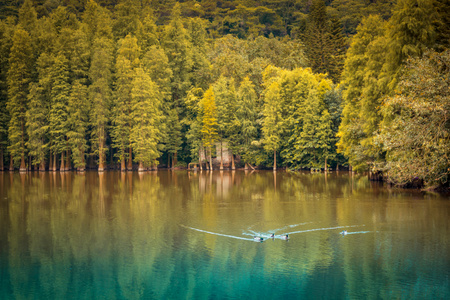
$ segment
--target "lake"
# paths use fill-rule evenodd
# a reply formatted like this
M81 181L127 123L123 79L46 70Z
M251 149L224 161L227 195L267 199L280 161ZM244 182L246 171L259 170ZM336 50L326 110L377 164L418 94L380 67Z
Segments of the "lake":
M323 174L272 172L217 171L197 173L182 171L160 171L144 173L131 172L41 173L0 173L0 299L353 299L450 299L450 198L443 195L391 188L369 181L366 176L346 172ZM289 240L282 239L288 233Z

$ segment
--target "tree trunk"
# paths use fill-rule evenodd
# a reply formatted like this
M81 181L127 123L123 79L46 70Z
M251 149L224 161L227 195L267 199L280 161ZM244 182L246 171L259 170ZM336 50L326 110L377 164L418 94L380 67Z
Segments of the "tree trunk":
M276 171L276 150L274 150L274 160L273 171Z
M82 159L82 165L76 169L80 172L85 172L86 166L85 156L83 154Z
M145 170L143 163L140 161L139 162L138 172L144 172Z
M172 168L176 168L175 167L177 163L177 153L176 151L173 155L172 160Z
M131 145L129 149L129 154L128 161L127 170L132 171L132 150Z
M39 172L44 172L45 170L45 160L43 159L40 163L38 168L39 170Z
M232 163L232 168L231 166L232 170L235 170L235 165L234 154L231 155Z
M221 140L221 157L220 170L223 170L223 144Z
M122 153L122 156L120 158L120 165L121 163L120 169L123 173L124 172L126 171L126 166L125 157Z
M102 142L99 148L99 161L98 172L104 172L105 169L104 160L103 148L105 147L103 145Z
M337 164L336 167L336 171L339 171L339 164Z
M249 164L245 163L244 170L248 171L246 170L248 170L248 165Z
M62 172L66 171L65 166L65 162L64 151L62 151L61 154L61 161L60 168L60 172Z
M209 154L210 169L211 172L213 170L212 161L212 149L210 146L209 149L210 147L209 151L210 149Z
M52 153L50 150L49 157L49 170L50 172L53 171L53 164Z
M19 172L26 172L27 170L26 164L25 161L25 156L26 155L22 154L20 168L19 167Z
M70 160L71 151L69 150L67 150L66 155L66 169L64 170L69 171L71 170L71 158Z
M327 163L327 158L325 158L325 172L327 173L328 172Z
M9 171L12 171L10 172L14 171L14 163L12 155L11 154L10 159Z
M54 159L53 164L53 171L55 171L55 173L58 169L58 160L57 155L55 152L53 158Z

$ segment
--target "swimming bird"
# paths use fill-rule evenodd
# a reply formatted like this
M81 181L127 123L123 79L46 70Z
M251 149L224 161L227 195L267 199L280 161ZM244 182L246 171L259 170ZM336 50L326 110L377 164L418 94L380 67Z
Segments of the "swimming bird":
M270 238L274 239L275 235L274 237L274 233L273 232L270 236Z
M265 238L261 237L254 236L254 240L263 242L265 240L263 239Z
M343 236L347 235L347 230L343 230L340 234L344 235Z
M289 239L289 238L288 234L285 235L280 238L287 240Z

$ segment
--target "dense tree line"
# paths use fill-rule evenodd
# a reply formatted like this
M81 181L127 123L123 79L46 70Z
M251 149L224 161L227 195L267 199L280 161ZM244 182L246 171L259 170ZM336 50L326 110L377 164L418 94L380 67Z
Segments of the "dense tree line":
M159 163L171 166L197 161L205 155L211 169L215 151L225 147L244 164L261 166L316 169L348 165L356 171L382 172L393 182L404 184L417 180L429 185L448 184L449 162L448 80L449 5L447 0L399 0L391 10L389 4L382 1L360 6L358 17L345 15L345 5L336 1L189 1L69 1L57 6L25 0L16 13L9 1L1 5L3 18L0 22L0 142L0 168L54 170L119 167L124 170L133 168L133 163L141 170L155 168ZM408 167L408 172L401 166L422 156L421 168ZM425 86L423 82L433 79L434 84ZM376 8L380 13L366 17Z

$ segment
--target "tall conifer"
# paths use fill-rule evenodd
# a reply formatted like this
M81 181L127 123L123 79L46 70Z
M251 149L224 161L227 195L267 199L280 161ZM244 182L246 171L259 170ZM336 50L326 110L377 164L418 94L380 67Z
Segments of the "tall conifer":
M211 86L205 93L201 102L202 112L203 110L202 126L201 130L202 136L203 146L207 148L209 156L210 170L213 170L212 163L212 155L213 147L218 138L218 128L217 115L214 92Z
M161 98L157 86L144 71L141 67L135 69L135 75L132 84L132 110L131 114L133 123L131 130L130 139L135 155L135 161L139 163L139 171L142 171L151 166L156 164L157 159L161 156L159 145L162 139L163 123L163 116L161 108Z
M8 138L10 143L8 149L15 164L16 165L20 164L20 171L26 171L25 159L26 153L26 148L25 144L27 139L26 128L26 113L28 106L28 101L29 85L32 79L32 72L33 54L31 36L18 25L13 37L9 60L9 67L7 75L8 91L8 98L7 107L10 117L8 132Z

